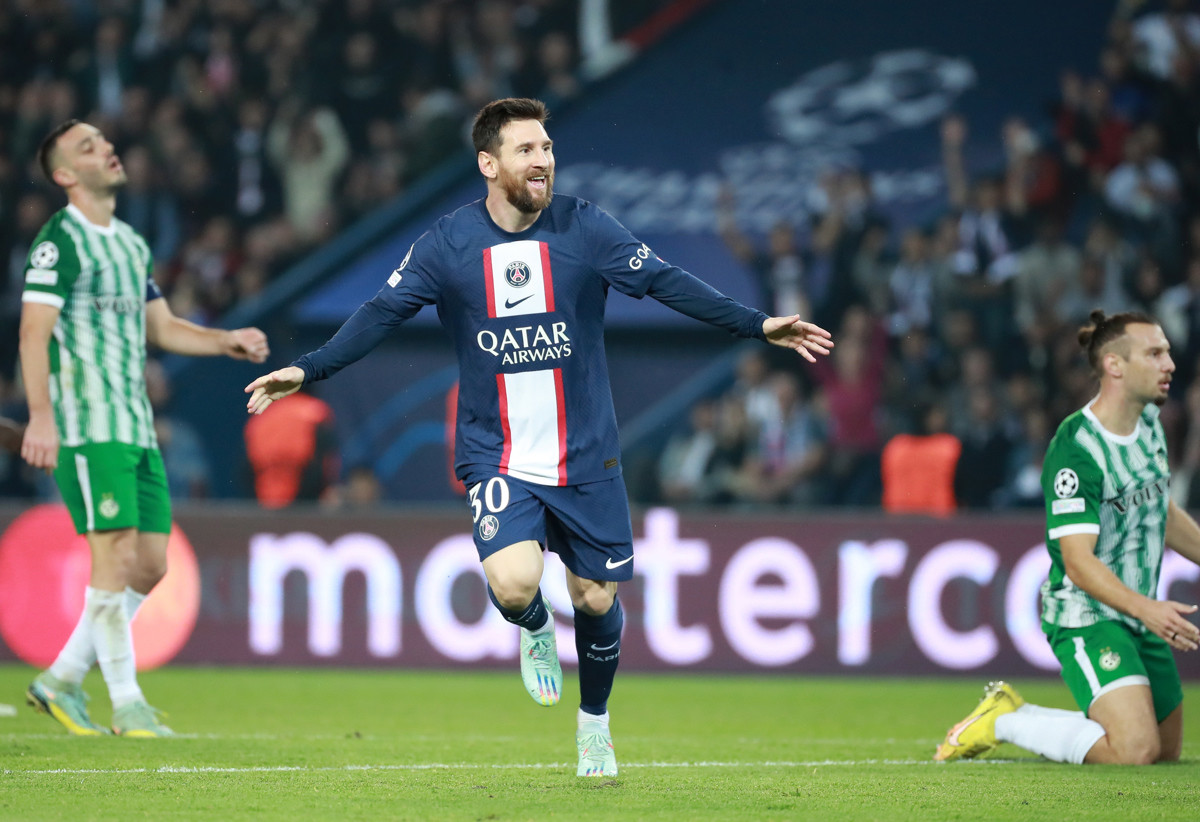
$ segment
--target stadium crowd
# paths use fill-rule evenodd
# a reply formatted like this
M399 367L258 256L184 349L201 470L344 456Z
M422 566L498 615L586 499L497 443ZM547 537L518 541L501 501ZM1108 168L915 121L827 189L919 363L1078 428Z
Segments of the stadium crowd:
M270 0L15 0L0 4L0 403L0 414L24 418L24 400L16 383L17 335L26 259L36 232L62 204L61 194L43 179L34 159L40 141L57 123L79 117L99 127L115 145L129 177L116 213L146 238L156 257L155 277L177 315L210 325L229 307L258 293L293 262L361 216L395 198L446 158L469 147L470 120L481 105L499 96L538 96L554 107L575 96L584 81L619 60L620 43L613 38L667 4L629 0ZM180 463L177 496L205 493L204 455L185 423L170 420L164 385L160 433L178 445ZM0 497L34 494L34 481L14 460L0 466Z
M1010 117L999 136L1005 158L1002 168L968 168L969 123L950 115L939 131L949 208L927 226L893 226L874 205L869 174L848 168L822 180L825 209L809 226L783 221L763 239L740 231L730 195L718 200L718 231L758 278L766 311L804 314L834 332L838 347L829 361L811 369L757 350L744 354L731 389L692 407L689 422L662 450L655 484L635 483L643 502L715 505L878 505L888 482L915 480L882 469L887 446L899 436L951 436L958 446L952 493L959 507L996 508L1041 504L1040 459L1057 422L1088 400L1095 385L1074 339L1090 308L1147 310L1162 320L1179 367L1164 416L1180 498L1200 497L1200 402L1200 19L1192 0L1119 0L1094 66L1062 71L1059 96L1037 118ZM0 6L0 415L24 417L23 400L14 373L24 263L34 234L61 202L32 159L43 134L69 116L87 118L115 142L129 175L117 212L147 239L155 254L157 279L178 315L207 323L261 290L287 266L364 214L393 199L466 143L470 117L486 100L509 95L538 96L554 107L575 96L606 58L597 48L666 2L559 0L16 0ZM154 364L150 376L174 496L206 495L205 449L186 422L172 418L165 373ZM0 458L0 496L35 496L40 481L13 459Z
M719 200L719 231L733 252L755 271L773 313L800 312L833 331L837 346L828 364L808 368L751 351L742 359L732 388L691 408L690 424L670 441L659 459L657 500L678 504L888 506L887 488L907 484L947 493L958 508L1041 506L1040 459L1059 421L1088 402L1096 386L1075 338L1091 309L1147 311L1162 321L1178 367L1163 418L1172 445L1173 490L1183 504L1200 498L1200 416L1200 132L1200 16L1191 0L1146 5L1140 0L1119 0L1093 67L1062 71L1058 97L1036 118L1012 116L1002 125L1003 167L968 169L969 124L960 116L947 116L939 130L949 208L930 225L894 227L873 206L869 176L853 169L833 172L822 182L826 209L806 227L781 221L761 242L738 229L730 195ZM940 471L946 439L954 443L957 471Z

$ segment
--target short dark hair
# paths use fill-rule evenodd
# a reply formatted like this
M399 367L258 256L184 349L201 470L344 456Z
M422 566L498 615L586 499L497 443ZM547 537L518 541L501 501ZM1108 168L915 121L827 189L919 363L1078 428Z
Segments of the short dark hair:
M1086 351L1089 363L1094 370L1098 369L1103 350L1108 344L1124 336L1128 325L1135 324L1158 325L1158 321L1145 312L1132 311L1106 316L1102 309L1095 309L1089 314L1090 324L1079 329L1078 336L1079 345ZM1121 355L1128 356L1128 351Z
M53 155L57 147L58 140L69 130L83 121L76 119L69 119L56 127L44 138L39 146L36 156L40 167L48 181L55 182L52 175L54 170Z
M501 143L500 131L510 122L520 120L536 120L544 125L549 116L548 109L542 101L529 98L504 98L492 102L483 107L476 116L472 130L472 140L476 152L484 152L495 154Z

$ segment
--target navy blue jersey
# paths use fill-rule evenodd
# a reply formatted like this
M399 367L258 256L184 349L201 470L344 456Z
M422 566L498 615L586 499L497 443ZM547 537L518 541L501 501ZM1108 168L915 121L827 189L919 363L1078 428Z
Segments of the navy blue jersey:
M415 315L424 306L433 304L455 347L460 371L454 468L460 479L475 469L492 469L532 483L563 486L591 482L620 474L620 451L603 342L603 321L609 287L639 299L648 294L675 309L745 337L763 339L762 324L767 315L733 301L676 266L666 264L601 208L577 198L557 194L530 229L512 234L497 227L481 199L442 218L417 241L377 295L361 307L326 346L296 361L309 381L327 377L373 348L394 326Z

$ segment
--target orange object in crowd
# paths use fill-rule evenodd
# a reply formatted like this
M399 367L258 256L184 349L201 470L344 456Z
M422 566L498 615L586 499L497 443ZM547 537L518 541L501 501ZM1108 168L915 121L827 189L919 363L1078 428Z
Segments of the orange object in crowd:
M274 402L260 415L250 417L244 430L247 454L254 476L255 495L261 505L267 508L282 508L298 500L317 500L336 481L339 468L337 453L333 438L333 411L327 403L309 394L297 393Z
M921 436L905 434L894 436L885 446L882 453L883 506L886 511L896 513L924 513L945 516L954 512L957 507L954 491L955 472L963 447L958 438L947 432Z

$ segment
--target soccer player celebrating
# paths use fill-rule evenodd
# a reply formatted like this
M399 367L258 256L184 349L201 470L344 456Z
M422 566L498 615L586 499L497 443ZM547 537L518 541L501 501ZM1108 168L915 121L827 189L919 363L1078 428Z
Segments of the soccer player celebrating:
M529 99L502 99L486 105L475 118L472 136L488 196L445 216L417 240L375 297L361 306L325 346L247 385L249 412L261 413L270 403L363 357L396 326L433 304L455 347L460 371L454 469L467 488L475 539L493 603L508 621L520 627L521 670L526 690L539 705L557 704L562 684L552 617L540 589L544 546L562 557L573 607L581 698L577 730L578 776L611 776L618 773L606 708L620 654L623 614L616 586L633 575L632 532L603 343L604 304L610 287L639 299L648 295L682 313L739 335L794 349L811 362L833 345L828 332L796 317L771 317L731 300L678 267L665 263L606 212L579 198L553 195L555 160L544 103Z
M978 708L951 729L934 755L940 761L976 757L1007 741L1056 761L1076 763L1145 764L1179 759L1183 742L1182 688L1171 650L1194 651L1200 644L1200 630L1186 619L1198 606L1155 599L1165 544L1200 565L1200 526L1170 498L1166 442L1159 417L1175 368L1163 331L1151 316L1131 312L1107 316L1097 309L1078 338L1100 380L1100 393L1086 406L1063 421L1049 447L1041 474L1047 509L1047 544L1052 563L1048 580L1042 587L1043 627L1062 668L1062 676L1083 713L1027 704L1007 682L990 683Z
M170 352L191 355L223 355L262 363L269 352L265 335L257 329L220 330L201 327L173 315L152 277L153 261L146 241L114 216L117 193L127 178L112 145L96 127L72 119L53 130L39 147L38 158L45 175L67 193L68 205L53 215L34 240L26 269L20 330L20 357L30 416L20 453L30 465L52 472L78 533L85 535L91 552L91 570L82 617L54 663L28 687L29 704L59 720L72 734L95 735L106 732L89 718L81 685L92 664L98 661L113 704L112 731L130 737L158 737L172 734L145 700L137 682L130 621L144 599L164 574L172 513L144 380L147 340Z

